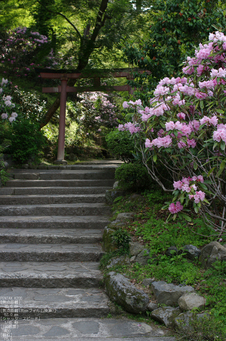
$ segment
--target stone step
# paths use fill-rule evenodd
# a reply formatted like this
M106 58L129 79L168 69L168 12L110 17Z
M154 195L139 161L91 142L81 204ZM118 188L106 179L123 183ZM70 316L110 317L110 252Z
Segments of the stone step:
M11 262L15 261L26 262L30 261L33 262L55 262L53 261L62 262L71 261L84 262L95 262L99 261L103 254L101 246L97 244L39 244L37 245L33 244L8 243L4 244L0 244L0 261L7 262Z
M4 332L9 335L8 340L17 341L51 341L110 341L144 341L176 341L174 337L165 336L166 333L143 322L130 320L125 318L116 319L114 318L109 319L85 318L58 318L39 320L38 318L33 320L21 320L1 322L0 325L1 330L0 334Z
M101 289L95 288L32 288L15 287L11 288L0 288L0 300L1 304L0 311L0 315L2 318L7 316L18 317L19 319L26 318L30 319L35 318L57 318L80 317L106 317L109 312L109 308L108 306L109 300L105 293Z
M103 283L103 276L98 268L100 263L94 262L0 262L0 287L15 287L38 288L90 288L100 287Z
M114 178L115 169L107 169L105 170L64 170L58 171L60 170L54 171L41 171L35 172L33 169L33 172L25 172L27 171L19 172L11 172L9 175L15 179L38 180L49 180L66 179L64 180L73 179L110 179Z
M61 180L25 180L13 179L15 180L10 180L6 182L6 187L82 187L86 187L90 186L93 187L97 186L104 187L112 187L114 183L114 179L100 180L101 179L93 180L88 179L86 180L65 180L67 179Z
M47 229L41 228L32 229L20 228L22 229L14 228L0 228L0 244L10 243L31 244L67 244L88 244L99 243L102 239L103 230L97 229L91 229L87 230L83 229L55 229L51 228Z
M110 215L111 211L110 207L102 203L77 203L73 204L60 204L38 205L0 205L0 216L33 216L31 215L40 216L51 216L55 215L65 216L76 215L80 216L91 215Z
M109 217L105 216L98 216L92 215L94 216L0 216L0 226L3 228L24 228L28 229L33 228L48 229L52 228L57 229L103 229L109 222Z
M102 194L106 192L106 190L112 189L112 187L102 187L98 186L100 187L1 187L0 190L0 196L3 195L55 195L59 195L86 194Z
M75 194L68 194L66 195L14 195L12 196L8 195L4 195L0 196L0 205L28 205L49 204L54 204L77 203L104 203L105 201L105 194L87 194L83 195Z

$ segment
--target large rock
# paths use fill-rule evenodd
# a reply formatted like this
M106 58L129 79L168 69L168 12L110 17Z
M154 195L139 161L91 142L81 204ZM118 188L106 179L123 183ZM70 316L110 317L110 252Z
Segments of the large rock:
M221 261L226 261L226 248L224 247L219 243L215 241L214 241L205 246L201 251L201 253L199 259L203 267L210 267L214 262L218 260Z
M174 321L176 317L180 314L180 309L167 306L166 307L162 307L155 310L151 312L151 317L161 323L163 323L168 327L173 327L175 322Z
M128 212L124 213L119 213L117 216L116 220L118 221L122 221L124 222L133 220L134 216L134 213Z
M142 265L144 265L148 264L150 259L151 259L149 255L150 251L149 250L144 248L136 257L136 262L137 262Z
M178 315L175 319L174 323L175 327L186 335L187 333L187 337L190 333L196 333L197 335L197 326L194 330L194 324L198 325L197 324L197 321L199 321L199 325L201 326L205 323L209 321L210 317L211 316L207 313L195 314L189 311L188 312L182 313Z
M152 285L152 289L157 300L159 304L165 304L168 306L177 306L179 298L185 293L188 292L193 292L194 290L195 289L190 286L177 286L173 284L167 284L167 283L163 281L159 281L157 282L153 282Z
M127 255L123 255L123 256L113 258L109 261L107 266L105 267L108 269L109 269L114 266L116 265L120 265L121 266L127 264L131 263L130 262L130 260L128 256Z
M113 251L117 249L117 245L114 241L112 237L112 236L115 231L115 229L109 228L107 225L104 230L103 237L103 249L105 252L109 252Z
M130 255L133 256L137 256L142 250L143 252L144 246L142 245L138 242L131 242L129 243L130 249Z
M191 293L186 293L180 297L178 301L179 307L183 310L191 310L194 308L202 308L205 306L206 300L205 298L193 292Z
M183 253L184 251L186 255L185 257L189 259L194 260L198 258L200 256L201 250L196 247L197 246L191 245L185 245L183 248Z
M107 293L111 300L115 302L121 306L125 310L130 313L141 313L146 312L149 301L148 295L141 290L137 289L127 278L120 274L114 272L110 272L105 279L106 289Z
M114 200L119 197L124 195L126 193L122 190L116 189L112 189L110 190L106 190L105 195L106 202L109 204L113 204Z

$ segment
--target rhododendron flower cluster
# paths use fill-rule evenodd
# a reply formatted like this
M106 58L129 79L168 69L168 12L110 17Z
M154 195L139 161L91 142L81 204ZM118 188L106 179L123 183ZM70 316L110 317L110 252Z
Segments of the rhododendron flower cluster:
M0 92L0 116L2 120L6 120L8 119L10 123L11 123L17 119L15 118L19 115L14 111L13 113L12 111L15 107L15 105L12 100L12 96L8 95L5 95L5 89L9 83L7 79L2 78Z
M124 102L123 107L129 110L136 108L133 117L133 126L137 128L139 136L144 138L144 146L141 150L143 162L152 177L165 189L165 185L157 173L155 164L159 161L167 170L173 182L175 201L181 204L171 204L169 208L171 213L176 213L181 211L183 207L192 204L196 212L201 211L208 222L212 221L215 230L222 231L226 228L226 220L224 216L226 212L226 194L225 190L226 184L226 122L226 37L221 31L209 34L209 42L202 44L196 49L194 57L188 57L183 66L184 77L170 78L166 77L159 82L150 101L150 106L144 108L139 100L132 102ZM130 125L127 122L126 127L121 125L119 129L129 129ZM184 177L181 181L177 178L184 173Z

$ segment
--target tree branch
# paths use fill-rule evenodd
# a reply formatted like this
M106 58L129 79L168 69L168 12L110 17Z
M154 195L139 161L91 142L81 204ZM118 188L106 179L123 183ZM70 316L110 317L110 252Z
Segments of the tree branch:
M74 24L63 14L62 13L53 11L49 9L38 0L37 1L38 3L45 8L48 12L58 15L62 16L74 29L79 37L80 41L82 38L82 37L80 33Z

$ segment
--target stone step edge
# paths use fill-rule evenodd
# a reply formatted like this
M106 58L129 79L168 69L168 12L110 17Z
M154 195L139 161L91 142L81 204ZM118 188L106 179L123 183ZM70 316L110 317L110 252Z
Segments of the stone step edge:
M103 233L103 229L89 229L89 234L83 233L87 230L83 229L66 229L61 232L61 229L45 228L39 228L41 229L33 228L28 229L22 228L20 229L16 228L0 228L0 244L11 243L28 244L35 244L39 243L44 244L90 244L101 242Z

